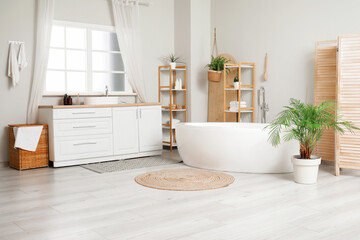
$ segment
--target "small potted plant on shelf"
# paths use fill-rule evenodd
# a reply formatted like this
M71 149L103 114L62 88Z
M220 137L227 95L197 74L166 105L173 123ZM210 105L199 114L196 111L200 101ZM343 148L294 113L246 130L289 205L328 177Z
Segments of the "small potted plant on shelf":
M208 80L210 81L219 82L221 78L221 73L224 69L224 65L230 61L224 57L220 56L217 56L216 58L212 56L211 59L211 63L206 66L209 67L208 76Z
M275 146L279 145L281 141L281 133L284 132L283 141L297 140L300 144L300 155L296 155L292 156L292 161L294 169L294 178L295 182L305 184L313 184L317 182L318 169L321 162L321 157L312 155L312 151L322 136L325 129L333 129L341 133L347 130L353 133L354 129L359 129L350 122L346 121L341 121L341 116L335 113L336 111L336 105L335 101L324 101L318 107L311 104L305 104L296 99L290 99L290 106L285 106L286 109L279 114L276 119L271 122L266 128L270 128L269 136L269 140L272 145Z
M180 59L180 57L178 57L174 54L172 53L170 54L166 57L164 57L164 60L168 62L171 67L171 69L176 69L177 62L178 63L183 63L179 61Z
M234 87L235 89L239 89L239 77L238 72L236 76L234 79Z

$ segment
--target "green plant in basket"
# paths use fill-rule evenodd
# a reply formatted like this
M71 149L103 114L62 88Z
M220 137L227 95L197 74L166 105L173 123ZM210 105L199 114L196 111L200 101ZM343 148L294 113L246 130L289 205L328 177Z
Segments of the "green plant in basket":
M207 67L209 67L209 70L218 71L223 71L224 69L224 65L230 61L231 60L226 59L226 58L221 56L217 56L216 58L213 56L211 56L211 60L210 64L207 64ZM226 70L229 71L229 69Z

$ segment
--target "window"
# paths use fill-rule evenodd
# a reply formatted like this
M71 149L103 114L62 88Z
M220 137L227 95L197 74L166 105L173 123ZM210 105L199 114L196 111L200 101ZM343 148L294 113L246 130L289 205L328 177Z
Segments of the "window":
M52 28L51 42L50 44L48 66L46 78L46 94L59 94L70 93L93 94L101 94L105 91L105 86L108 86L111 93L132 93L132 90L127 81L123 62L116 35L112 27L101 26L64 22L55 22Z

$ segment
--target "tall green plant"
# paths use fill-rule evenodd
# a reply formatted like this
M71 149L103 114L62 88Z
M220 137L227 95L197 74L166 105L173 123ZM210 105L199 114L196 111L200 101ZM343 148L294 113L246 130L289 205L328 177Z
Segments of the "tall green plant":
M209 64L207 64L207 68L208 66L210 70L219 71L225 70L224 69L224 64L229 62L229 60L224 57L220 56L217 56L215 59L214 56L211 56L211 63Z
M291 98L290 101L290 106L285 106L286 109L280 113L274 121L266 128L270 128L269 137L269 142L274 146L280 145L281 139L280 135L283 130L284 132L283 141L289 141L294 139L300 141L300 155L301 159L310 159L313 150L317 143L321 138L325 129L333 129L343 134L346 128L351 132L355 129L360 130L350 122L346 121L341 121L341 116L336 114L336 105L334 101L324 101L318 107L311 104L304 104L299 100Z

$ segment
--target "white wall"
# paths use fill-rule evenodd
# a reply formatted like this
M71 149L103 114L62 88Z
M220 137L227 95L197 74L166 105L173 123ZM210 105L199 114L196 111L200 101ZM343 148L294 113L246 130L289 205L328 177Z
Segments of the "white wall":
M314 50L316 41L336 39L339 34L360 33L360 1L356 0L256 0L212 0L213 7L212 20L213 27L217 27L217 40L220 53L230 53L239 61L248 61L256 63L256 89L263 85L266 90L266 97L270 107L270 120L276 115L288 101L292 97L313 102L314 64ZM269 78L268 82L263 82L264 60L266 51L269 55Z
M188 121L197 122L207 122L207 116L208 86L206 66L210 59L210 39L211 17L211 1L207 0L175 0L175 47L175 53L185 59L188 71L188 82L187 86L188 90Z
M0 85L0 163L8 160L8 143L7 124L20 124L26 122L26 112L31 81L33 62L33 50L35 41L34 37L35 25L35 0L29 0L25 1L21 0L14 0L10 1L6 0L0 0ZM8 41L10 40L23 41L26 43L26 52L29 64L27 68L21 72L20 84L15 88L12 87L11 82L7 77L7 60L9 48Z
M34 53L33 51L35 40L36 4L36 0L0 0L0 99L0 163L8 161L8 151L7 124L25 123L26 119L26 112L31 82ZM161 64L160 57L172 52L174 48L174 0L151 0L152 4L150 7L141 7L140 14L143 52L144 70L144 75L146 79L146 92L149 97L150 101L157 101L157 66ZM109 0L57 0L55 8L55 19L59 20L74 21L104 25L113 25L112 14ZM8 49L8 40L13 40L24 41L26 44L26 53L29 61L29 65L21 74L21 82L16 88L12 88L10 80L6 77ZM56 103L59 98L47 98L42 102L51 103Z

